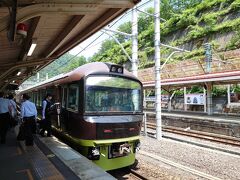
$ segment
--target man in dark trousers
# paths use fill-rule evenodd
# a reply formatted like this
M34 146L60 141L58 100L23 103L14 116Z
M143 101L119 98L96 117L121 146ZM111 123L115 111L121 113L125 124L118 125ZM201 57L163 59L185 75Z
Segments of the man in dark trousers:
M22 97L23 103L22 101L21 108L21 116L23 120L24 126L25 142L26 146L32 146L33 144L33 133L36 133L36 126L37 110L35 104L29 101L30 97L26 94L23 94Z
M4 93L2 92L0 92L0 142L1 144L5 144L6 142L6 137L7 131L10 125L10 118L9 109L10 107L9 100L3 97L4 95Z
M51 99L52 101L52 96L51 94L47 94L45 99L43 100L42 105L42 128L40 132L40 135L44 137L45 130L46 132L47 130L47 135L49 138L52 134L51 129L51 108L52 104Z

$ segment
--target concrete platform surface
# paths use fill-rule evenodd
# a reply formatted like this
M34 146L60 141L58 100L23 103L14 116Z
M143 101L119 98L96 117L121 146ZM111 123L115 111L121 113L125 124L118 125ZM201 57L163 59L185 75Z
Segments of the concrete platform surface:
M74 172L80 179L95 180L111 180L116 179L96 165L85 157L80 154L67 145L61 142L55 137L39 137L39 140L51 150L55 156L56 156Z

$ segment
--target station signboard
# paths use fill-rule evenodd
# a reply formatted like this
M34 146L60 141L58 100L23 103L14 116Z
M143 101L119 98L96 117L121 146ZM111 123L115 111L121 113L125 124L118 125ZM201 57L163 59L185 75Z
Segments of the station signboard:
M204 105L205 103L205 97L203 93L198 93L200 94L186 94L185 97L185 104L194 105Z
M168 103L169 99L169 95L163 94L161 96L161 102L164 103ZM155 96L148 96L150 97L146 97L145 100L147 101L151 101L155 102Z

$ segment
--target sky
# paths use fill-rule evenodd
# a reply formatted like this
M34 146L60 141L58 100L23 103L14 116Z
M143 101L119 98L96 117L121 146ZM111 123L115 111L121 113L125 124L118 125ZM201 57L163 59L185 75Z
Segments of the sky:
M105 39L109 38L109 35L106 34L100 31L99 31L89 38L87 39L71 50L68 52L73 55L83 56L87 58L88 58L94 55L94 53L98 52L101 46L101 44ZM131 10L130 10L108 25L111 29L116 30L119 25L131 20ZM153 7L154 0L143 0L136 6L143 6L138 9L141 9L142 11L150 7ZM145 3L147 4L144 4Z

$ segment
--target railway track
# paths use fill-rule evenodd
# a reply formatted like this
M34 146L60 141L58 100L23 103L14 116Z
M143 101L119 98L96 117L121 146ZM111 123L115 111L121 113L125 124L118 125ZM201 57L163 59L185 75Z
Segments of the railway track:
M145 180L149 179L138 172L130 168L124 168L120 169L111 171L108 172L117 179L120 180L126 180L124 179L133 180Z
M219 178L211 175L198 170L192 168L188 166L183 165L176 162L172 161L168 159L166 159L160 156L147 152L141 150L140 152L139 150L139 154L144 155L142 156L146 156L154 160L160 161L164 163L174 167L180 169L184 171L192 174L205 179L214 180L222 180Z
M237 138L230 137L222 135L213 134L211 133L203 132L192 130L185 130L181 128L171 127L162 127L163 131L176 134L187 136L191 137L198 138L210 141L217 142L230 145L236 146L240 146L240 140ZM147 128L149 128L155 130L156 130L156 125L153 123L147 123Z
M129 176L134 178L137 179L142 180L146 180L149 179L140 174L136 171L131 169L129 169Z

